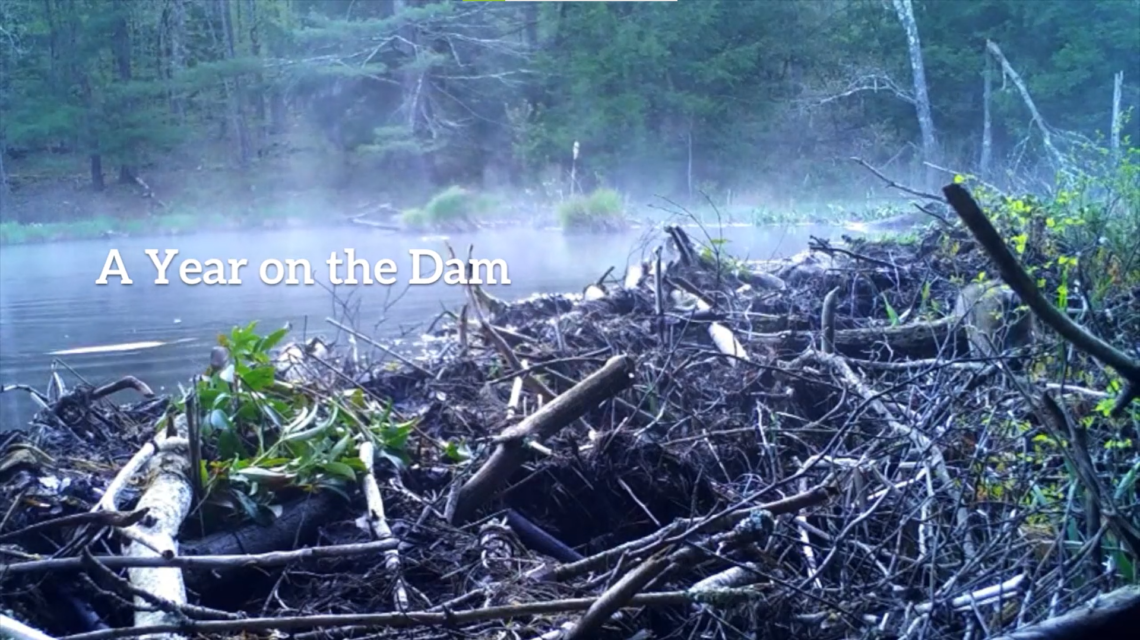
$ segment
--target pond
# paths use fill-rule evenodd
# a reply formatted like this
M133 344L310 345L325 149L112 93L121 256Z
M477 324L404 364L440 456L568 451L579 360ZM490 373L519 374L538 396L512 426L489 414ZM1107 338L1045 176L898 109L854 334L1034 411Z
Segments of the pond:
M158 391L168 391L205 367L218 334L256 319L264 333L292 322L292 338L335 333L324 318L343 315L345 305L355 313L355 327L378 338L417 337L444 308L456 309L463 300L462 288L442 283L408 286L413 273L411 250L431 250L447 257L443 238L393 235L357 227L216 233L170 238L134 238L2 247L0 251L0 384L24 383L44 391L52 362L58 359L96 386L130 373ZM629 262L642 259L661 236L650 229L603 235L565 235L556 230L513 228L452 235L447 239L463 258L472 243L477 258L504 260L511 284L487 287L491 294L510 301L538 293L579 292L613 266L619 278ZM790 225L777 227L731 227L707 232L730 240L725 247L736 257L763 259L789 256L805 249L810 236L835 237L842 231L836 226ZM329 286L327 260L334 251L343 259L347 248L373 263L387 257L396 263L396 285ZM179 263L191 259L246 259L239 285L187 285L178 280ZM258 268L265 259L307 259L312 266L314 285L263 284ZM24 392L0 393L0 430L26 424L36 407ZM118 250L134 284L124 286L113 275L106 286L96 284L111 251ZM155 248L161 261L167 249L178 251L167 273L170 284L154 284L157 270L144 251ZM135 345L122 350L69 354L58 352L121 344ZM422 275L430 276L435 266L423 259ZM61 372L69 387L77 381L70 372ZM704 237L700 229L691 229L695 238Z

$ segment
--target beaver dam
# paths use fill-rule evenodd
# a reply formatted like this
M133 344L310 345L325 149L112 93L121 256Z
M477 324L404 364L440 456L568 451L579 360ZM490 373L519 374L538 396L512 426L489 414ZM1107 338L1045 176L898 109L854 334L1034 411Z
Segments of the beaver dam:
M0 453L0 612L3 631L17 638L207 637L567 639L688 638L946 638L1013 637L1069 638L1136 625L1138 533L1135 391L1140 369L1120 348L1140 340L1134 293L1120 290L1077 324L1040 294L1061 276L1042 268L1030 279L966 191L955 184L945 194L964 224L936 225L913 243L815 240L797 259L749 265L672 226L650 259L621 275L609 271L580 294L504 303L471 286L466 306L440 318L417 356L395 351L335 319L336 340L295 344L250 324L225 335L181 393L163 398L132 377L99 388L54 377L45 391L20 386L43 406L28 429L4 433ZM1020 301L1039 319L1013 340L964 309L958 291L986 272L1010 285L998 313ZM135 392L137 403L111 402Z

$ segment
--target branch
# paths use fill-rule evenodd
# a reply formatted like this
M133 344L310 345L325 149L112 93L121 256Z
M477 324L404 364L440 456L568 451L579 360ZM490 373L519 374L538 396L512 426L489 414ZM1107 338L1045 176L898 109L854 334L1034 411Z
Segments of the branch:
M1112 367L1128 382L1127 387L1117 401L1111 413L1118 417L1127 405L1140 394L1140 364L1079 325L1047 301L1032 278L1027 274L969 192L962 185L952 184L943 188L946 199L997 266L1003 280L1043 322L1083 352Z

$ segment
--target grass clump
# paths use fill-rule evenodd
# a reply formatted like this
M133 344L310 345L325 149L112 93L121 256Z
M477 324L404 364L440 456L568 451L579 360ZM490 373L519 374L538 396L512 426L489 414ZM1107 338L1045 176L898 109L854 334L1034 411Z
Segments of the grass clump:
M424 207L405 210L401 215L401 222L408 228L418 230L469 230L476 226L476 218L486 209L487 203L481 196L458 186L451 186L430 199Z
M401 223L407 228L415 230L422 230L429 227L426 214L424 210L419 208L411 208L403 211L400 216Z
M558 208L558 216L562 229L570 231L605 231L625 228L627 222L621 195L613 189L598 189L587 196L575 196L561 203Z

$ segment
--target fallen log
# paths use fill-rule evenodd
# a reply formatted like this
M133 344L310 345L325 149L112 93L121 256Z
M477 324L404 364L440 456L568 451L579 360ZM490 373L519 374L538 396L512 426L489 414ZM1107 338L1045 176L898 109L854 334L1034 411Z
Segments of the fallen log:
M918 322L895 326L875 326L834 331L834 350L843 355L853 357L866 357L883 348L889 349L896 357L927 358L940 353L946 345L966 344L965 328L960 325L959 319L951 316L930 322ZM787 330L775 333L756 333L746 334L749 342L768 346L779 351L789 353L800 353L811 345L814 333L794 330Z
M281 514L268 526L252 524L234 531L224 531L182 544L180 555L186 557L215 556L237 556L245 554L263 554L276 551L288 551L313 539L321 525L327 521L336 511L341 502L340 498L331 492L319 492L284 507ZM185 574L187 585L195 591L204 592L233 580L244 569L240 567L222 567L207 571L190 571Z
M1082 640L1088 638L1099 638L1108 639L1134 637L1140 627L1140 587L1130 586L1099 596L1065 614L991 639L994 640Z
M185 438L187 423L184 415L178 415L160 443L160 451L152 460L155 471L150 486L140 499L136 509L148 509L148 515L140 522L120 531L130 542L125 547L124 556L133 558L172 557L178 553L177 535L190 511L193 493L189 480L189 445ZM136 567L128 570L131 585L161 599L176 605L186 604L186 592L181 569L175 568L148 568ZM134 600L137 608L134 617L135 627L172 624L181 620L169 611L152 608L145 598L136 595ZM153 636L156 640L181 638L179 634L171 632Z

